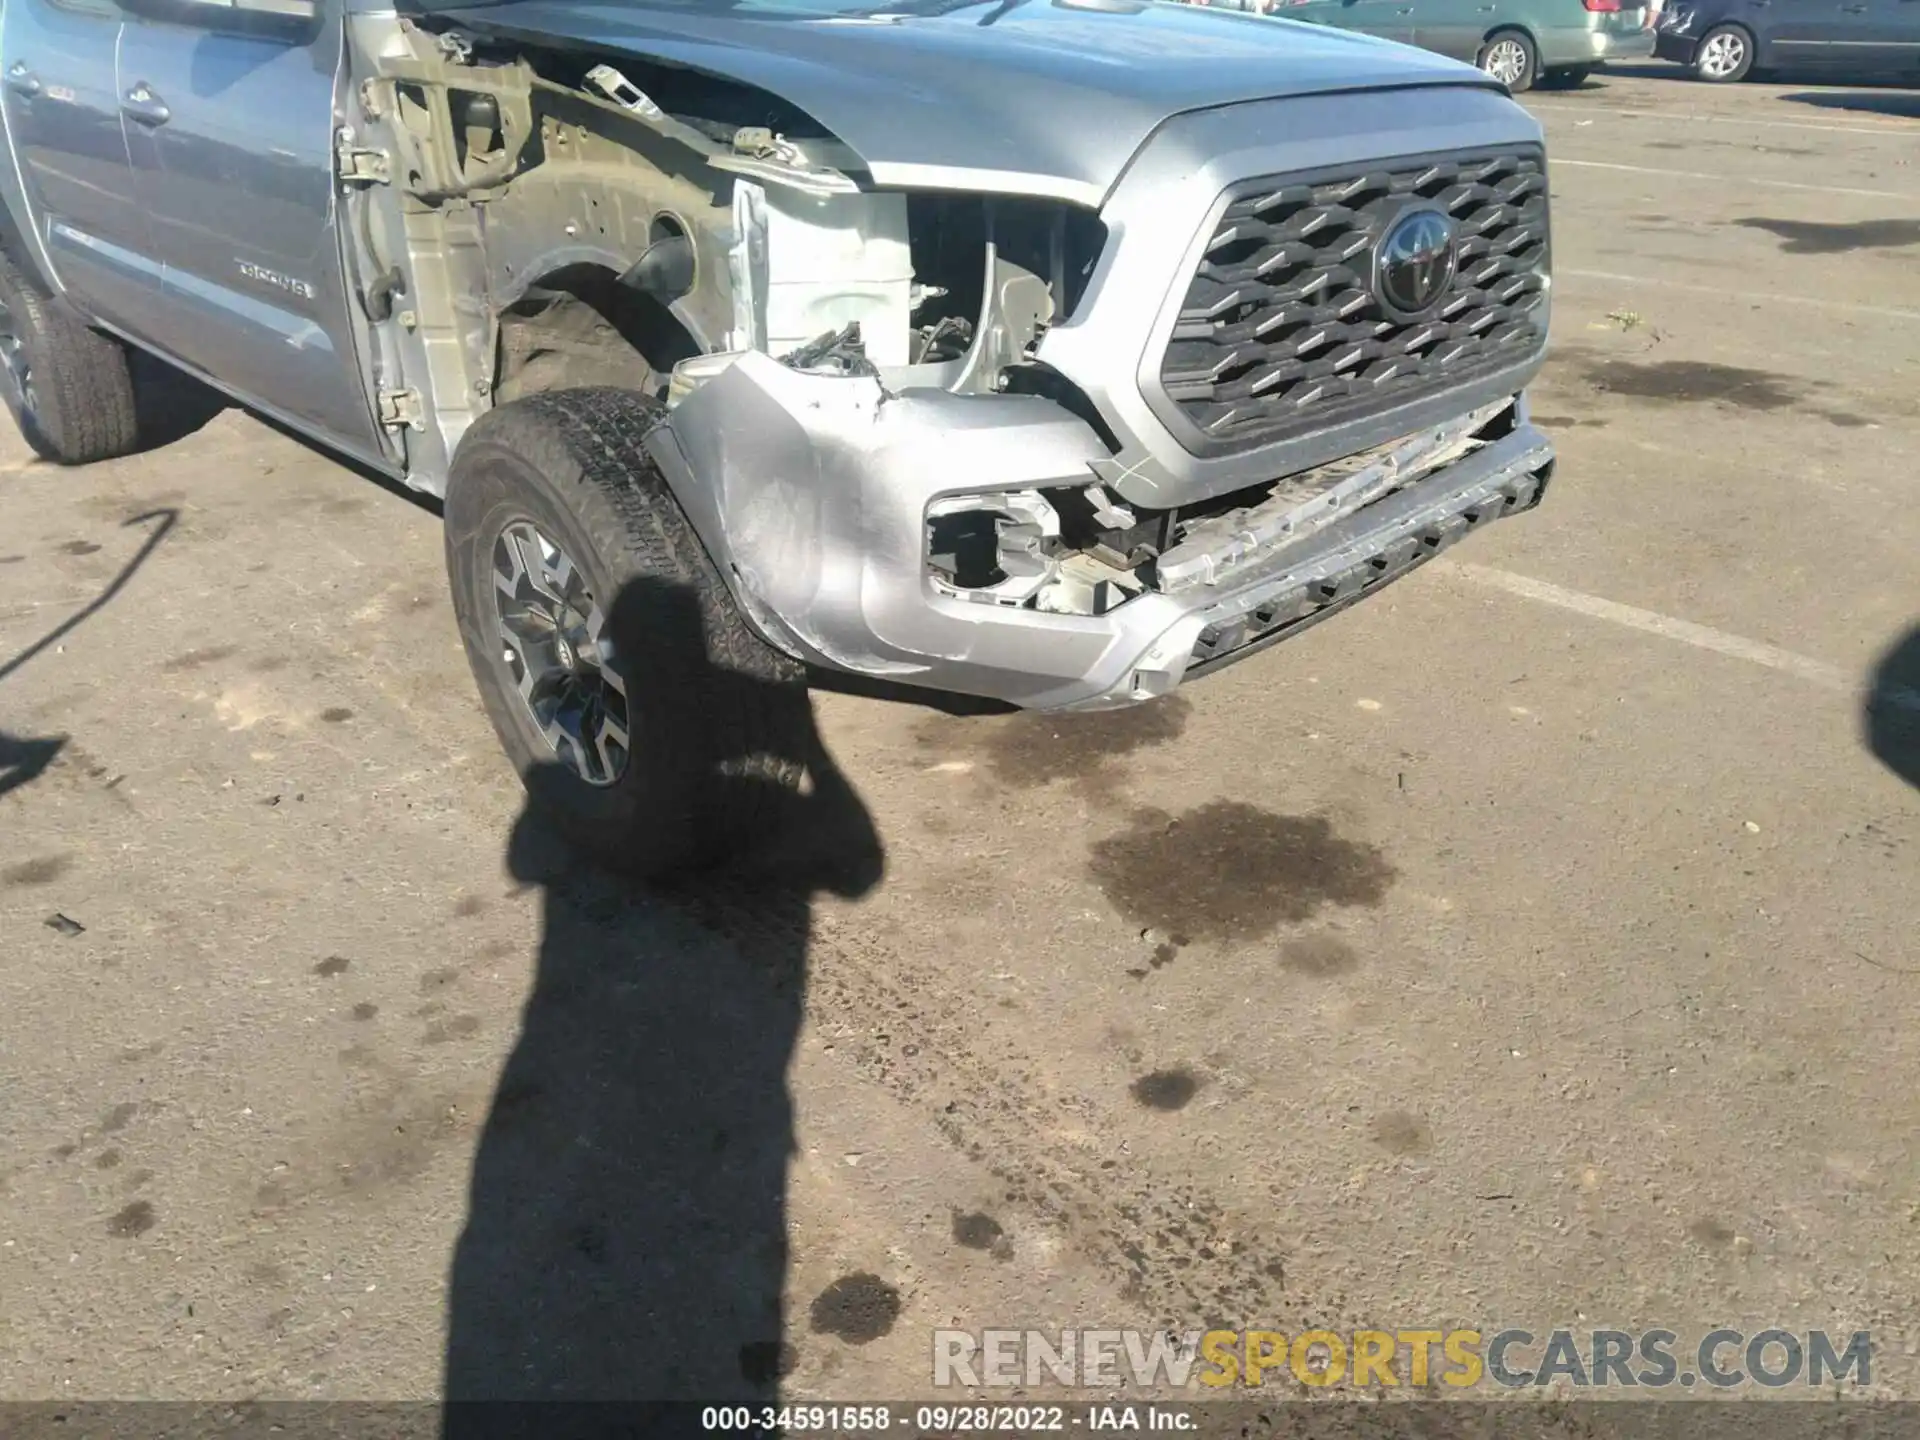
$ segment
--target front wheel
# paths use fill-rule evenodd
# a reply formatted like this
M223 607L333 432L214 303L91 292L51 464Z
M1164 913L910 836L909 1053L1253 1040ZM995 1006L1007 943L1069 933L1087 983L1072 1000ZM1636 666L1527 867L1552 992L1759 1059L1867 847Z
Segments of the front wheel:
M1506 30L1495 33L1481 49L1477 62L1479 68L1503 84L1513 94L1523 93L1532 88L1538 72L1538 52L1529 36L1518 30Z
M1754 50L1752 38L1741 26L1728 24L1712 28L1700 41L1692 66L1695 77L1708 83L1735 84L1745 78L1753 66Z
M0 253L0 392L24 439L41 458L70 466L111 458L134 450L138 440L138 418L127 352L117 341L91 329L59 298L47 294L7 256Z
M803 668L754 635L642 443L665 413L655 401L625 389L576 389L541 393L494 408L467 430L451 468L445 504L445 543L457 617L467 655L495 730L538 807L562 834L602 863L639 875L659 875L723 860L758 838L800 782L812 732Z

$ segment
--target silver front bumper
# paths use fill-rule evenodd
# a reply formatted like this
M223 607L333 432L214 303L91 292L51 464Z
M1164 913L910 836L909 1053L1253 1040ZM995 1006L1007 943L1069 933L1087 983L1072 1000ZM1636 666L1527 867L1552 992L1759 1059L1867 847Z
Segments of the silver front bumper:
M649 439L649 448L746 614L770 643L808 663L1045 710L1110 708L1165 695L1191 671L1216 667L1325 617L1416 565L1468 530L1535 504L1554 459L1547 437L1522 419L1511 433L1214 584L1172 594L1145 593L1103 616L1062 615L969 600L936 591L926 572L926 515L933 499L958 493L1081 485L1107 449L1084 422L1048 401L1032 396L958 396L942 391L885 392L876 380L802 374L751 353L694 392Z

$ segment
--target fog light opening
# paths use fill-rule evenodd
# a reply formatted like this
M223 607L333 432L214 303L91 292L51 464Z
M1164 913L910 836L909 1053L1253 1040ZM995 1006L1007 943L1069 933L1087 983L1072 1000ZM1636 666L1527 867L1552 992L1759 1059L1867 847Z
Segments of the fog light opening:
M929 564L935 574L954 588L970 590L991 588L1008 578L998 563L1000 517L988 511L974 510L930 517L928 528Z
M1159 549L1147 536L1159 534L1160 521L1141 519L1097 485L951 496L928 507L925 567L934 589L958 598L1064 615L1101 616L1119 607L1148 589L1147 572Z
M1054 577L1058 563L1051 552L1061 533L1058 513L1037 491L947 497L930 505L927 518L927 567L934 584L955 594L999 604L1022 605Z

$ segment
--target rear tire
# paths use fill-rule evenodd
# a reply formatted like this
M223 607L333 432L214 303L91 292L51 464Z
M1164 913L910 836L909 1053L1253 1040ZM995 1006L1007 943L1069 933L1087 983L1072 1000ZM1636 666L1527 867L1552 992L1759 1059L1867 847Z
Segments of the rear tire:
M494 408L467 430L451 468L445 506L447 556L462 639L488 713L534 804L567 839L599 861L629 873L654 876L715 863L759 840L799 784L812 731L803 667L755 636L642 444L665 410L647 397L614 388L544 392Z
M1523 93L1533 88L1538 72L1538 50L1529 36L1523 31L1509 29L1495 32L1482 47L1476 62L1480 69L1504 83L1511 94Z
M1734 24L1723 24L1710 29L1702 38L1696 49L1691 68L1695 78L1707 83L1730 84L1744 80L1751 71L1754 57L1754 41L1750 33L1741 26Z
M25 439L40 457L64 465L78 465L130 453L138 444L138 418L127 353L119 342L88 327L61 298L49 295L10 257L0 252L0 393Z
M1538 83L1541 89L1569 90L1576 89L1585 84L1592 74L1592 67L1577 66L1552 69L1542 73Z

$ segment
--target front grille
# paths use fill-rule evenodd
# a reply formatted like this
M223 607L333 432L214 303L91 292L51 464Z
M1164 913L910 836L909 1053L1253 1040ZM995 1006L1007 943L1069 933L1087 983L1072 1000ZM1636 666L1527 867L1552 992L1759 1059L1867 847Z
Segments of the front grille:
M1549 196L1543 155L1535 148L1387 163L1360 174L1267 178L1236 186L1187 292L1159 373L1166 396L1193 426L1202 453L1270 442L1420 398L1523 360L1545 343ZM1429 318L1410 324L1388 317L1372 293L1373 247L1393 218L1417 201L1442 208L1456 221L1458 263L1452 285Z

